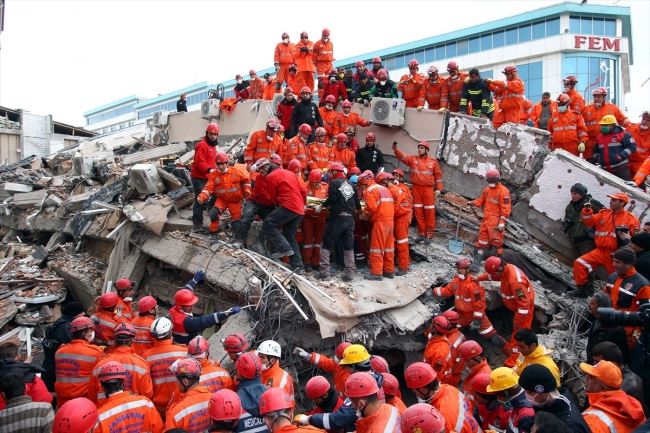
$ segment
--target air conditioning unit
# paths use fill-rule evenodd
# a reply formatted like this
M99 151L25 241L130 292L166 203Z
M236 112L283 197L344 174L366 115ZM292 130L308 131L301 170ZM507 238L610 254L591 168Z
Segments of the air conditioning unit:
M163 192L165 188L156 166L155 164L135 164L129 171L129 178L135 186L139 193L144 194Z
M164 110L162 111L158 111L153 113L153 126L156 127L162 127L167 125L168 123L169 112Z
M213 118L219 117L220 113L220 107L221 101L218 99L210 99L202 101L201 106L201 117L209 120Z
M405 99L398 99L380 98L374 97L372 101L370 117L370 121L377 124L392 126L404 126L405 103Z
M76 156L72 158L73 164L73 170L75 175L80 176L88 176L92 175L93 165L93 159L90 157Z

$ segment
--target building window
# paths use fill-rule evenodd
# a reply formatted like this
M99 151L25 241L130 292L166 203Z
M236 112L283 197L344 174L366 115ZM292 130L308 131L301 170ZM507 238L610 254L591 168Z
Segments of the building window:
M493 46L492 35L490 32L489 34L483 35L481 37L481 51L492 49Z
M586 34L594 34L593 31L593 26L592 19L587 17L581 17L581 33Z
M469 38L469 53L473 53L481 51L480 50L480 37Z
M587 17L570 16L570 27L569 29L571 33L588 35L605 36L616 36L616 19L607 19Z
M616 76L615 72L617 67L616 60L598 57L565 57L563 65L564 75L576 75L578 79L578 83L575 88L583 95L587 104L593 103L593 99L591 92L597 87L604 87L608 89L607 101L617 105L618 101Z
M387 70L394 70L395 68L395 57L389 57L384 60L384 65Z
M433 47L431 47L425 50L425 62L431 62L435 61L435 51Z
M87 124L89 125L101 122L109 119L128 114L133 112L135 104L130 104L125 106L121 107L95 115L87 117Z
M517 64L517 76L524 82L525 88L525 95L531 102L535 103L540 101L543 93L543 61L524 64Z
M544 38L546 35L545 36L546 23L543 21L539 22L537 22L532 25L532 39L535 40Z
M497 32L493 33L493 48L497 48L502 47L505 45L505 32L503 31L499 31L501 32Z
M569 27L570 33L577 33L577 34L581 33L580 18L581 17L570 16L570 25Z
M554 19L548 20L546 22L546 37L558 35L560 34L560 21L559 17Z
M395 57L396 65L395 64L396 69L404 68L405 67L404 56L403 54L400 54Z
M516 28L512 28L514 29L510 29L506 30L506 35L505 42L506 40L506 45L512 45L517 43L518 41L518 29Z
M445 58L445 46L443 45L441 46L437 46L435 49L435 54L436 60L440 60Z
M456 44L455 42L453 43L446 44L446 58L451 58L456 56Z
M605 34L605 30L604 19L594 18L593 19L593 34L598 35L603 35Z
M528 25L520 26L519 29L519 43L531 41L531 26L530 24Z
M613 19L605 19L605 36L613 36L613 37L617 36L616 27L616 21Z
M484 71L480 72L481 79L482 78L488 78L493 79L493 70L487 70L489 71Z
M415 56L414 58L421 64L425 63L425 55L424 50L420 50L416 52L415 51Z
M457 55L463 55L468 54L468 41L469 40L465 39L461 41L458 41L456 45L457 47Z

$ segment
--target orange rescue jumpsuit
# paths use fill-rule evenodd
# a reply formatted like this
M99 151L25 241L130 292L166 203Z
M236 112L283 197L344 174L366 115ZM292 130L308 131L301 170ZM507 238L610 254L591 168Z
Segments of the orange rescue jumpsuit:
M452 380L452 366L453 368L450 342L445 335L437 334L432 334L425 348L423 359L423 362L430 364L436 372L441 383L450 384Z
M461 433L479 433L481 430L479 425L472 415L468 399L463 396L457 388L449 385L441 384L439 391L429 403L440 412L445 421L445 430L449 432L454 431ZM458 426L463 426L459 430Z
M294 93L299 96L301 91L302 87L307 86L303 76L296 72L292 77L290 73L288 73L285 78L287 83L287 88L291 87Z
M294 62L294 53L295 45L290 42L286 44L283 42L279 42L276 46L274 54L274 63L277 63L279 67L276 77L277 82L283 83L289 75L288 69ZM289 87L289 83L287 81L287 87Z
M460 356L460 345L466 341L465 337L456 326L450 333L446 334L447 339L449 340L452 360L452 376L450 384L453 386L458 387L461 380L461 375L465 367L465 361Z
M127 392L110 395L102 407L98 409L98 424L93 431L95 433L111 433L115 432L126 433L138 433L143 432L162 433L164 426L163 422L153 403L146 397L136 395L132 395Z
M448 285L433 289L434 296L445 297L455 296L455 308L460 317L459 326L469 326L474 319L481 320L479 332L484 338L488 339L496 332L485 313L486 305L485 291L483 287L474 276L468 275L462 280L457 274Z
M369 121L364 119L359 116L359 114L351 111L347 117L343 112L338 113L335 127L338 133L345 132L349 128L355 130L358 124L363 127L367 127L370 125Z
M325 106L319 107L319 111L323 122L323 127L325 128L327 135L326 139L326 143L329 143L331 139L336 138L339 132L337 118L339 113L337 113L335 109L329 110Z
M599 109L595 104L586 106L581 112L586 128L587 128L588 140L585 151L583 155L585 159L589 159L593 157L593 149L596 138L601 134L599 121L606 115L612 115L616 118L618 125L622 126L627 129L632 124L615 104L604 102Z
M370 240L369 259L372 275L381 276L385 273L390 273L394 272L394 237L393 233L394 213L394 203L390 192L387 188L380 186L370 179L363 194L366 205L364 211L364 217L372 223L372 228Z
M525 86L522 80L518 77L514 77L513 80L505 81L494 80L489 83L488 88L492 91L498 90L500 92L499 111L494 117L492 122L495 129L498 129L502 124L507 122L516 124L519 122L520 112L523 106Z
M340 148L338 144L331 147L330 152L330 161L340 163L349 171L356 166L356 162L355 155L354 151L348 147Z
M306 86L313 90L314 88L314 73L316 70L313 60L313 51L314 45L309 39L306 43L301 41L296 44L294 48L294 58L297 68L297 74L299 74L304 81ZM310 52L300 52L301 48L307 48ZM294 91L300 91L295 89L294 89Z
M635 176L634 176L633 180L638 187L650 176L650 158L649 156L636 172ZM635 151L631 154L634 155Z
M298 159L301 163L301 170L304 171L307 169L307 156L308 154L306 141L304 141L297 135L289 140L284 147L281 154L283 161L283 166L286 168L292 159Z
M150 331L150 327L156 317L151 315L142 316L138 315L131 323L136 330L136 334L132 342L132 348L135 353L141 356L149 349L153 347L153 340Z
M474 206L483 207L484 215L476 244L479 250L485 250L488 245L496 246L496 251L499 255L503 253L503 243L505 231L505 225L511 212L511 204L509 191L501 182L497 182L497 186L493 188L486 187L479 198L470 202ZM504 229L500 231L497 228L499 224L504 224Z
M406 410L407 409L402 399L394 395L390 402L387 401L387 405L388 404L397 408L400 415L401 417Z
M226 389L235 390L232 378L228 372L220 366L218 362L207 359L201 359L199 361L201 365L201 375L199 384L206 387L211 393L213 393L221 389Z
M326 223L326 212L316 213L313 208L307 208L302 221L303 245L302 257L305 265L309 264L317 268L320 264L320 253L321 245ZM318 198L327 198L328 192L328 183L321 182L317 188L311 187L311 181L306 186L307 192L307 196Z
M114 349L115 342L114 335L114 330L117 325L121 323L130 323L130 320L118 315L114 312L107 311L99 308L91 318L95 324L95 338L94 343L100 346L107 346L106 352L109 353Z
M587 393L589 403L589 407L582 413L583 418L593 433L629 433L645 422L645 418L642 405L636 399L626 394L624 390L619 389L597 393Z
M54 386L57 398L57 406L60 407L70 399L87 396L89 387L90 377L95 366L104 357L104 351L99 347L84 340L78 339L74 339L70 343L62 345L56 352L55 357L55 367L56 381Z
M535 128L539 128L539 119L542 113L543 107L540 101L534 105L529 118L533 123ZM550 100L549 102L550 106L550 110L551 116L558 112L557 107L557 102Z
M277 94L283 93L281 87L277 89L276 88L276 80L273 79L270 83L266 82L265 82L264 86L263 95L263 99L269 101L273 100L274 96Z
M270 158L271 155L278 152L280 146L281 140L276 134L273 134L272 140L268 140L266 133L266 130L255 131L251 136L244 154L244 161L248 164L252 164L261 158Z
M407 156L400 150L396 148L395 155L400 161L410 167L411 182L413 183L413 205L419 235L432 239L435 228L435 199L434 190L443 191L443 183L442 174L437 160L426 155L422 157L416 155L412 156Z
M220 210L222 215L227 208L229 210L232 222L241 220L242 199L250 195L251 190L250 181L247 175L235 167L228 167L226 173L221 173L218 169L212 171L209 175L208 181L200 195L206 202L213 193L217 198L214 206ZM215 221L210 221L210 232L215 233L219 228L220 220L218 216Z
M177 428L184 429L191 433L200 433L209 431L211 424L211 420L208 410L208 406L212 393L204 386L198 385L182 394L179 401L170 405L166 414L165 431Z
M409 78L409 74L403 75L397 85L397 90L402 92L402 98L406 101L405 107L417 108L420 104L420 98L421 90L423 86L424 77L421 73L417 73ZM407 84L403 84L406 80Z
M581 113L584 109L586 104L583 96L574 88L568 92L564 92L570 97L570 102L569 106L571 110L577 111Z
M424 106L425 102L428 103L428 108L432 110L438 110L441 106L441 102L443 85L444 81L440 78L433 83L427 78L423 80L423 81L420 93L419 100L419 106Z
M582 220L583 224L596 230L594 240L596 248L588 253L581 256L574 261L573 270L576 285L583 285L588 283L589 274L600 266L604 266L606 268L608 275L614 272L613 264L611 254L619 248L618 243L618 236L616 233L616 227L621 226L628 226L631 235L639 233L640 227L640 223L636 216L625 210L620 210L617 215L610 209L604 209L595 214L593 213L593 209L588 209L582 208Z
M158 411L161 415L165 414L168 404L171 400L174 394L178 389L175 374L168 368L178 359L182 359L187 358L187 347L179 345L174 345L172 339L154 340L154 347L143 354L143 357L149 365L153 388L153 393L152 400Z
M444 79L442 83L442 91L440 105L441 108L445 108L449 111L454 112L458 112L460 109L461 94L465 78L469 77L469 73L459 72L455 79L450 76Z
M467 399L469 400L472 413L477 404L475 397L475 392L471 386L471 384L475 376L479 374L490 374L492 370L484 357L481 362L473 367L470 371L465 378L463 382L462 391Z
M633 177L641 167L646 159L650 156L650 128L643 130L640 124L632 124L625 129L631 134L637 146L636 151L631 154L629 158L630 170L631 177Z
M294 386L292 376L279 366L279 360L278 360L268 369L262 371L261 380L264 385L270 388L274 387L277 388L283 388L291 400L294 408L295 408Z
M373 414L363 418L359 418L355 424L357 433L401 433L401 428L400 424L401 420L398 409L394 406L384 403L380 403L379 409Z
M586 158L587 150L589 150L587 130L582 116L578 111L567 111L563 113L557 112L552 115L549 121L547 129L551 134L551 139L548 144L550 150L562 149L576 156L579 156L578 148L579 142L585 142L586 146L585 151L583 156ZM590 149L591 155L593 157L593 149Z
M340 397L345 397L345 383L351 374L343 368L339 363L324 355L312 352L310 360L309 359L310 364L315 365L322 370L326 372L334 374L334 385Z
M117 315L123 317L131 322L135 316L133 312L131 307L132 301L126 301L118 295L118 303L115 311Z
M254 78L249 80L250 85L249 90L249 99L263 99L264 93L264 87L265 83L263 79L259 77Z
M394 232L398 263L401 270L408 271L410 260L408 237L408 230L412 217L412 201L408 187L401 185L396 185L390 182L389 188L395 204L394 227Z
M333 50L333 45L331 39L325 42L321 39L314 43L312 57L317 69L317 76L319 80L327 79L329 71L332 67L332 62L334 61ZM323 89L318 89L319 99L322 99L323 93Z
M330 148L324 143L313 142L308 148L308 159L307 166L308 170L318 169L320 170L329 168L330 162Z

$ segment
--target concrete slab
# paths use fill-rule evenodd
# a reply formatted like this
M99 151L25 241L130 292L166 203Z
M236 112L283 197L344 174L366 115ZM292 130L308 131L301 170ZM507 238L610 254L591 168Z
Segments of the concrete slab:
M133 154L122 156L122 164L129 165L148 160L157 160L161 157L174 154L181 155L187 152L187 145L183 142L179 143L175 143L151 149L144 150Z
M520 187L528 185L541 167L544 159L548 152L547 141L550 136L548 132L541 130L520 125L516 125L507 123L501 126L497 132L496 137L497 144L501 150L500 164L499 168L503 179L509 184ZM501 137L505 134L505 139Z
M43 200L48 194L47 190L43 190L45 189L26 193L18 193L13 196L14 200L13 202L16 207L22 209L28 209L40 204Z

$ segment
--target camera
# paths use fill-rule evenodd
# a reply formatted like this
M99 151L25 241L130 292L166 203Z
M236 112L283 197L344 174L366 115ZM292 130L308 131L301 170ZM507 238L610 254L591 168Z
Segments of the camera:
M622 225L616 227L616 231L620 231L625 233L629 233L629 227Z
M640 306L641 311L637 312L623 311L610 308L598 308L598 311L601 315L599 319L601 323L606 326L620 326L625 327L638 326L642 326L646 329L644 325L650 321L650 305L645 304Z
M575 224L575 222L568 218L565 218L562 223L562 231L566 234L571 226Z

